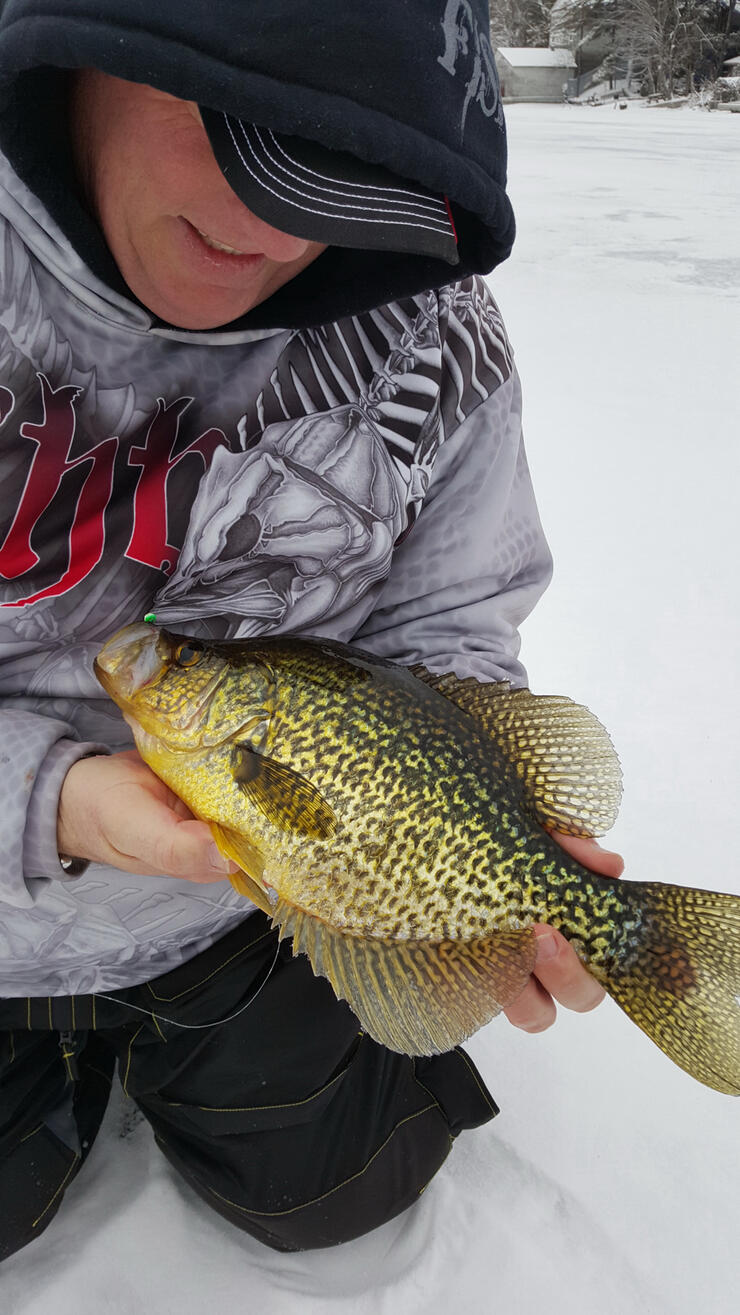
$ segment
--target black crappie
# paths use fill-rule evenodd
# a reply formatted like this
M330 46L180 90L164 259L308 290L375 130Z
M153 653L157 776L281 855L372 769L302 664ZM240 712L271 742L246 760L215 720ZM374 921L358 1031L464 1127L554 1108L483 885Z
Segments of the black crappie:
M596 836L613 824L621 793L621 775L608 735L591 714L569 700L405 668L331 641L282 638L211 644L141 624L124 628L104 646L95 665L100 681L130 721L141 757L213 830L219 847L241 867L232 884L264 910L350 1005L370 1035L394 1050L426 1055L455 1046L517 997L536 960L533 922L545 921L566 934L593 975L671 1058L699 1080L723 1092L740 1094L740 898L670 885L600 879L565 854L543 828Z

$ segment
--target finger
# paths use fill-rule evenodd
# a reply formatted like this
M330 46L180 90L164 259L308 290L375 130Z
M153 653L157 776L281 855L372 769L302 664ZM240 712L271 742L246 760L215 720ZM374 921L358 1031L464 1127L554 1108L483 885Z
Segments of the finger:
M557 1013L556 1007L551 997L533 976L531 978L518 998L503 1011L511 1024L531 1034L547 1030L555 1021Z
M620 854L602 848L596 840L590 837L581 837L553 831L552 838L572 857L579 863L600 875L613 878L619 877L624 871L624 860Z
M573 948L561 934L550 927L536 926L534 930L537 938L538 952L533 974L545 991L566 1008L580 1012L587 1012L594 1008L603 1000L605 993L602 987L586 970Z
M144 806L140 805L136 817L136 832L131 832L128 814L111 839L116 854L111 860L115 865L134 872L163 874L181 879L205 883L222 880L237 868L218 851L210 828L205 822L180 816L168 804L153 798L147 798Z
M222 880L231 873L238 871L237 865L230 861L219 851L210 828L204 821L175 818L174 823L159 839L159 849L162 859L161 870L169 875L196 882L206 883Z

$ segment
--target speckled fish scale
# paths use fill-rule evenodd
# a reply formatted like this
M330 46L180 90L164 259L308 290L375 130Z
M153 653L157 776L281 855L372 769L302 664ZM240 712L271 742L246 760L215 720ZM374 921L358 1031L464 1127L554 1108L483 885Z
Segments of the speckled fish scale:
M621 775L609 737L593 715L568 699L401 667L329 641L278 639L214 645L135 625L112 637L97 659L101 682L129 716L144 760L212 827L218 845L240 868L233 885L271 915L276 926L349 1003L370 1035L393 1049L422 1054L451 1048L517 998L533 970L536 948L532 922L549 922L568 937L589 970L676 1063L718 1091L740 1093L740 899L650 882L604 881L567 856L548 831L595 836L613 824L621 793Z

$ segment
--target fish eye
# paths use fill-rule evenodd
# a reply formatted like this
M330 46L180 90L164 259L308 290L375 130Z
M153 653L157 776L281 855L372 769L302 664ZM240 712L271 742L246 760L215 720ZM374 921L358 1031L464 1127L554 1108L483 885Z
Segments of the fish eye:
M186 668L194 666L200 659L202 655L202 646L193 641L188 641L178 645L174 653L174 661L179 667Z

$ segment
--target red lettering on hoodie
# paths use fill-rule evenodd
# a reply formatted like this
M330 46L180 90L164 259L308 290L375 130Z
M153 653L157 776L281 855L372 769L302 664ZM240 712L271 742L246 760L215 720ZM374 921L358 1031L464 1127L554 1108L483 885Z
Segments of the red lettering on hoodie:
M18 433L36 446L15 516L0 550L0 576L12 580L47 564L31 542L40 519L58 498L57 511L70 520L66 565L54 582L23 597L2 603L1 607L22 607L66 592L85 579L103 557L106 539L105 514L114 492L119 437L108 437L71 460L77 422L75 403L83 390L73 385L63 385L55 390L41 373L42 419L40 423L23 422ZM188 455L197 455L206 470L217 448L228 443L221 429L209 429L175 455L181 416L194 399L185 397L167 405L161 397L141 445L130 447L127 466L141 468L133 494L132 513L133 525L125 557L169 574L177 560L179 549L169 542L167 483L172 470ZM64 487L65 475L86 467L86 472L74 505ZM120 461L117 476L122 495L131 501L131 476Z
M158 399L157 410L141 447L131 447L128 458L128 465L142 467L134 498L134 521L132 533L125 556L170 574L177 560L180 550L168 543L168 518L167 483L170 473L186 456L197 453L202 459L204 469L208 468L216 448L227 445L226 435L219 429L210 429L176 455L174 451L178 438L181 416L194 399L185 396L167 406L162 398Z
M38 520L48 509L60 490L65 474L79 467L90 466L75 504L68 541L68 565L58 580L41 591L2 606L21 606L64 593L82 580L101 559L105 542L104 513L112 492L114 463L119 441L117 437L107 438L76 459L69 460L76 428L74 403L82 390L69 384L54 390L44 375L40 373L43 413L41 424L23 423L20 428L20 435L36 444L24 489L12 524L0 551L0 574L7 578L17 578L38 564L41 558L31 545L31 537Z

